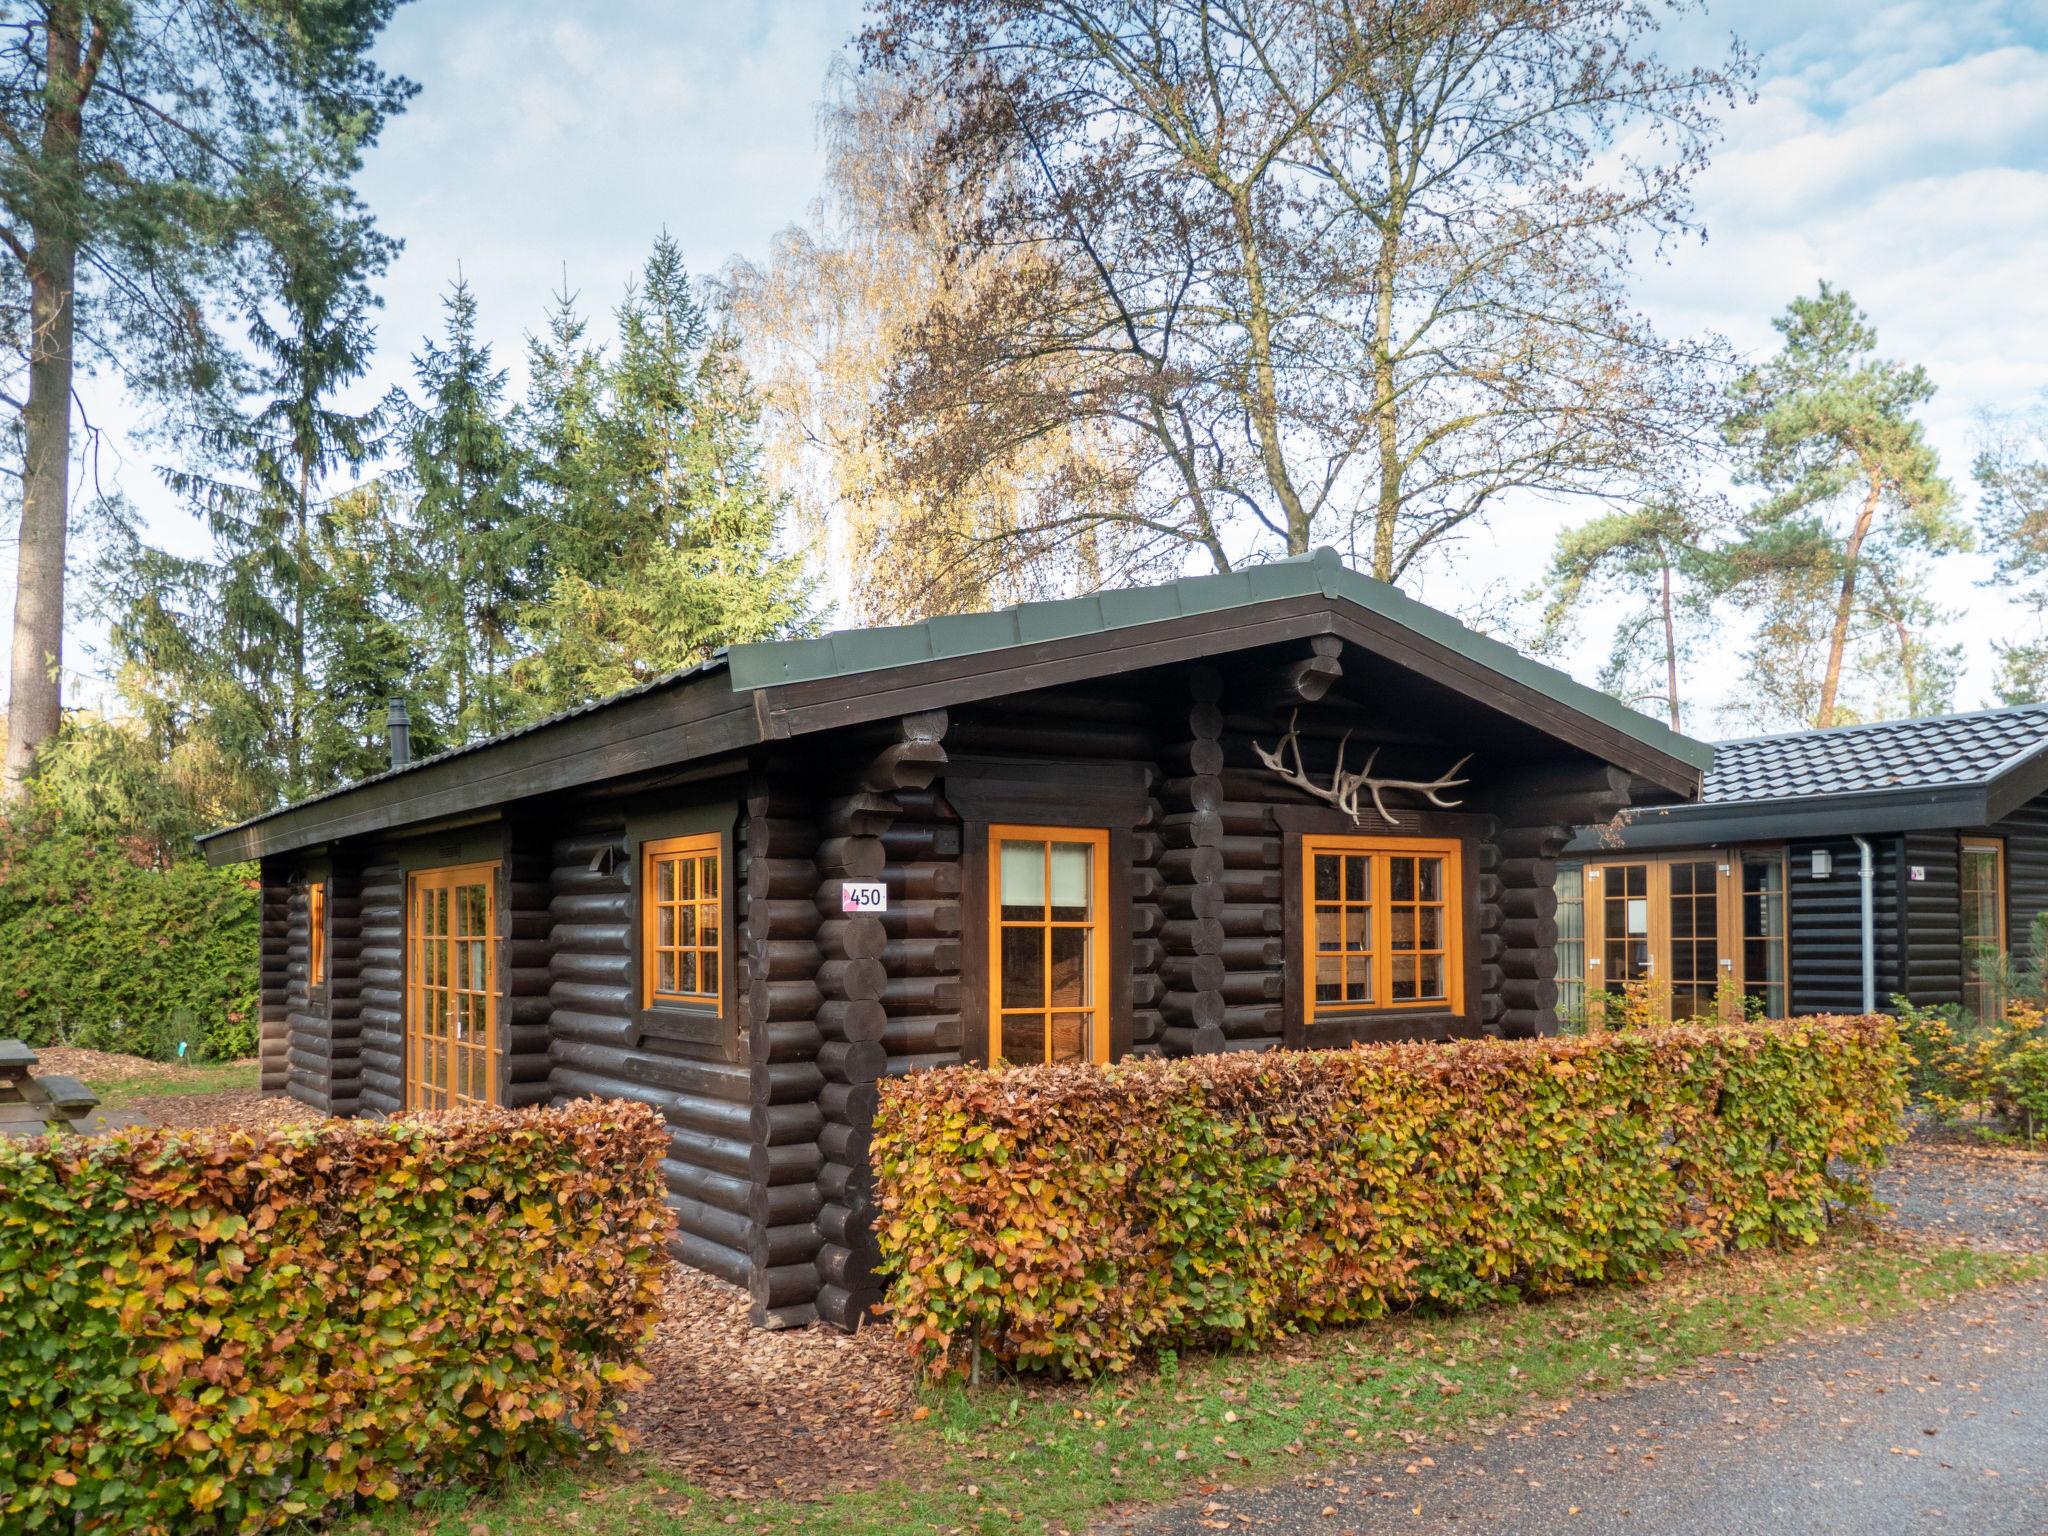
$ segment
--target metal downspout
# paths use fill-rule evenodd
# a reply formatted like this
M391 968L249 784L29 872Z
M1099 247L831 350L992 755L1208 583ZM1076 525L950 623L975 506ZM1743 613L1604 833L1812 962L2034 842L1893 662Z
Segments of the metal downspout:
M1860 851L1861 913L1861 937L1863 1012L1867 1015L1877 1012L1874 895L1875 870L1872 846L1864 836L1852 834L1852 840Z

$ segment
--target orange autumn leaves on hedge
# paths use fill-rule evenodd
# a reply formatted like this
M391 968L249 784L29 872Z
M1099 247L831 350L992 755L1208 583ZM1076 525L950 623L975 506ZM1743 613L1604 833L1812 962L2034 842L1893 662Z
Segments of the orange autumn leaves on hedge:
M524 1458L616 1443L620 1394L643 1375L634 1359L656 1316L667 1213L659 1164L668 1140L658 1115L640 1105L588 1102L542 1111L472 1111L431 1121L337 1122L262 1137L226 1130L0 1143L0 1449L0 1529L15 1531L254 1531Z
M1487 1041L1130 1062L1105 1069L952 1070L908 1075L885 1084L873 1144L881 1207L877 1225L896 1323L934 1360L975 1340L1002 1360L1081 1373L1122 1369L1155 1348L1256 1340L1423 1303L1454 1308L1592 1282L1637 1279L1686 1254L1820 1237L1832 1206L1864 1198L1851 1174L1877 1166L1899 1134L1907 1059L1889 1019L1829 1018L1515 1042Z

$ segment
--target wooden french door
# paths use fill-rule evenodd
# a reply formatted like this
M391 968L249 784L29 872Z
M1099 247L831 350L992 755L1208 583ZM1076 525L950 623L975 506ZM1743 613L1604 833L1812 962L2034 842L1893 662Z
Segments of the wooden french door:
M1622 994L1631 983L1652 983L1668 995L1672 1019L1713 1018L1722 982L1734 982L1740 924L1728 888L1729 864L1721 858L1687 855L1596 864L1586 870L1587 993Z
M418 871L409 877L407 913L406 1108L433 1110L460 1104L499 1103L495 963L497 863Z

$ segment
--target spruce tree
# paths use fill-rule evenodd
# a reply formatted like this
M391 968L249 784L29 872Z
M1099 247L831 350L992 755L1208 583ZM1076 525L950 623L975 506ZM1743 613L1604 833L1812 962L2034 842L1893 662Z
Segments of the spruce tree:
M441 577L437 590L421 594L424 649L436 659L438 676L432 681L445 696L449 731L457 742L496 733L514 721L510 667L518 652L518 620L544 569L545 552L523 512L520 495L521 461L504 404L506 373L494 366L491 348L478 337L476 298L459 274L444 301L444 329L439 341L428 340L413 362L420 399L411 409L406 445L406 476L414 498L412 516L423 549L431 552Z

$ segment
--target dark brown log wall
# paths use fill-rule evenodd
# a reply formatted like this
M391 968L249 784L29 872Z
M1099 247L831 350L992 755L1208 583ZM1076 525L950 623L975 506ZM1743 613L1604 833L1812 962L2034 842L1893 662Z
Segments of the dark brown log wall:
M705 1047L643 1035L640 1025L631 868L624 821L576 828L551 844L547 881L547 1093L551 1098L610 1097L646 1103L662 1112L670 1125L670 1154L663 1170L679 1228L674 1251L685 1262L743 1286L750 1278L748 1069Z
M765 777L749 788L744 826L744 931L748 986L741 1091L746 1104L750 1179L747 1276L757 1325L794 1326L816 1318L820 1282L817 1258L831 1147L844 1151L844 1128L829 1136L823 1104L827 1080L822 1058L828 1042L840 1059L879 1029L863 1010L826 1006L821 980L819 837L816 800L799 776L780 783Z
M360 878L360 1049L361 1079L359 1106L363 1111L393 1116L403 1110L404 966L404 874L388 852L381 852L362 868Z
M290 987L288 950L290 889L286 872L269 860L262 866L259 920L259 1084L263 1096L282 1096L288 1092L290 1035L289 1010Z

